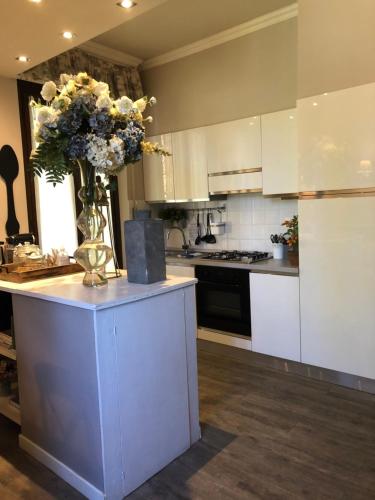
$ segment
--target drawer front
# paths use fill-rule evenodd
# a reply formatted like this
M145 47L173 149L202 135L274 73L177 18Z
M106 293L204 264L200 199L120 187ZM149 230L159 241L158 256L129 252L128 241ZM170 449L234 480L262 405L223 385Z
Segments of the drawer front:
M251 173L244 173L225 175L217 175L209 177L209 190L210 194L229 193L254 192L262 192L262 172L253 172Z

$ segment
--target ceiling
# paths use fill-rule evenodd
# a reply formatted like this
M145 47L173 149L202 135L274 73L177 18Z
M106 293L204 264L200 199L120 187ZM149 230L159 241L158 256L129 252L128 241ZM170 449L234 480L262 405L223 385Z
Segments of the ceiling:
M164 0L137 0L137 5L129 10L119 8L116 4L117 0L43 0L39 5L28 0L0 0L0 17L1 21L0 38L0 75L12 77L56 55L112 29L128 20L136 17L166 1ZM66 40L60 36L65 29L78 34L73 40ZM19 55L26 55L32 58L29 63L20 63L14 59Z
M286 6L291 4L296 0L167 0L153 9L146 12L118 26L95 38L94 41L107 47L130 54L144 61L194 42Z

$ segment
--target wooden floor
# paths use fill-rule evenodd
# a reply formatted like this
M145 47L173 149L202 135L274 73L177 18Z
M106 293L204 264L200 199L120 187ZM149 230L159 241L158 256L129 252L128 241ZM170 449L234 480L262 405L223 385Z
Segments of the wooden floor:
M200 350L199 358L202 440L127 498L131 500L174 499L227 500L246 499L328 499L375 500L375 396L269 369L262 368L218 354ZM82 497L60 479L17 448L17 427L2 417L0 423L0 499L26 498L35 500L44 499L77 499Z

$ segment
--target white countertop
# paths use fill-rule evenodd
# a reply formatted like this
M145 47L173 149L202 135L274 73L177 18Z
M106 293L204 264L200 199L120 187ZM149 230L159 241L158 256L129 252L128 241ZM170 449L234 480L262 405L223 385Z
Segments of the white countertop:
M168 276L166 281L159 282L148 285L129 283L126 277L126 271L121 272L125 275L120 278L109 279L108 285L97 288L92 288L82 285L83 273L79 273L75 274L32 281L28 283L20 284L13 283L0 280L0 291L3 291L49 301L55 302L80 308L94 310L100 310L128 303L133 302L195 284L196 280L192 278Z

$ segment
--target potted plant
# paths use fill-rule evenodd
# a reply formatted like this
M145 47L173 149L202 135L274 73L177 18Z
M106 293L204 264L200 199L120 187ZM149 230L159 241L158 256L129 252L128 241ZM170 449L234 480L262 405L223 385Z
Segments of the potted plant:
M298 217L299 216L295 215L291 218L293 219L288 219L283 222L282 225L286 227L287 231L284 233L284 237L285 237L287 241L287 245L296 253L298 252L298 244L299 240L298 235Z
M270 234L270 239L273 245L273 258L276 259L282 259L286 257L286 251L287 241L283 234Z
M86 73L74 75L61 74L59 86L52 81L46 82L40 93L46 104L32 102L35 112L35 138L37 145L31 156L31 165L35 174L40 175L45 174L46 180L54 184L60 183L75 170L80 170L82 186L78 194L83 205L83 209L77 220L77 225L86 238L73 255L86 271L83 284L87 286L98 286L108 283L103 270L112 255L112 250L104 244L102 235L106 222L100 208L101 193L96 182L96 173L102 173L109 179L127 166L140 160L144 153L170 155L157 144L145 141L145 124L152 121L151 117L143 118L143 113L147 105L154 105L157 99L144 97L133 102L128 96L122 96L116 100L112 98L108 84L96 80Z

